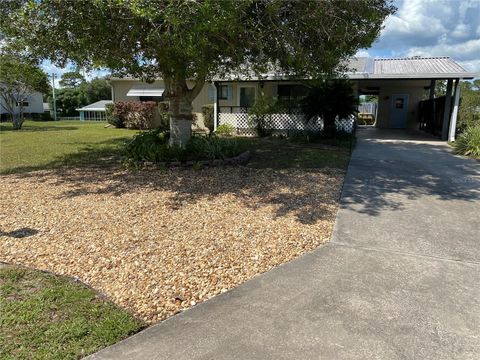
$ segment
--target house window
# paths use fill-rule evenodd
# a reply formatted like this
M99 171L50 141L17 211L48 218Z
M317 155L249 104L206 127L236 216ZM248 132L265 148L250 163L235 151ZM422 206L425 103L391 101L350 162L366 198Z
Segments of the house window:
M29 106L29 102L25 101L19 101L21 102L17 102L17 106L20 107L27 107Z
M278 99L283 102L289 103L293 103L297 101L306 96L307 92L307 90L304 86L300 85L278 85L278 89L277 93L278 95Z
M229 93L228 88L230 86L226 85L219 85L218 92L218 99L221 100L228 100L229 96L228 98Z

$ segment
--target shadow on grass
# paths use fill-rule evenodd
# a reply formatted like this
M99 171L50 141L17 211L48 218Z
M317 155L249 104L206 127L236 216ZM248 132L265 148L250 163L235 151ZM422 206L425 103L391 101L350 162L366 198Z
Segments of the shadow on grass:
M21 129L19 130L13 130L11 124L0 123L0 133L3 132L13 132L17 133L28 132L35 132L56 131L73 130L77 130L80 128L73 126L62 126L57 124L57 125L52 124L52 126L49 126L45 125L39 126L23 125Z
M120 137L96 143L91 143L74 152L62 155L55 158L51 162L28 166L20 166L8 168L1 171L0 174L26 173L38 170L58 168L59 167L84 167L88 166L95 167L102 167L120 164L122 148L123 144L131 138L127 137Z

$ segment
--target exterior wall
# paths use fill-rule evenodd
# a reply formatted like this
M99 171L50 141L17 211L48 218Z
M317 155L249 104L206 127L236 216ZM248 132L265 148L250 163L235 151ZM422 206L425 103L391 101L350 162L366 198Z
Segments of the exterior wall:
M353 81L353 89L355 93L360 93L368 87L375 87L379 89L379 100L376 127L387 128L390 126L390 114L392 95L399 94L405 94L409 96L408 105L408 111L407 128L417 128L418 104L425 96L425 87L429 85L429 80L407 80L361 80ZM239 97L241 86L252 86L256 88L256 94L257 98L262 92L265 96L274 97L277 95L277 89L279 84L301 84L301 82L296 81L243 81L241 82L235 81L229 82L221 82L220 85L227 85L231 86L232 95L230 99L219 99L220 112L237 112L240 100ZM129 97L125 95L133 86L141 83L141 81L135 80L125 80L111 80L113 97L114 101L138 101L139 97ZM201 114L203 105L209 104L213 104L213 92L211 84L206 83L198 96L193 102L193 109L194 113ZM160 87L164 87L164 81L158 80L153 83Z
M390 114L392 103L392 95L408 95L407 124L407 128L412 129L417 128L418 111L419 103L423 98L425 92L423 87L399 87L390 85L388 86L380 87L380 90L378 100L378 109L376 126L382 128L390 128Z
M36 113L41 114L44 112L43 103L43 96L40 92L35 92L26 100L29 104L29 106L23 108L24 113ZM4 98L0 98L0 114L7 113L3 106L5 103L3 99ZM19 110L17 107L16 112L18 115Z
M372 89L378 89L378 104L377 117L375 126L381 128L390 128L390 115L393 95L408 95L407 122L407 128L412 129L418 128L419 102L424 99L426 92L425 88L431 84L429 80L406 79L400 80L375 80L368 79L364 80L358 80L354 82L354 88L358 89L358 93L367 92Z
M135 85L142 84L142 82L137 80L126 80L123 79L119 80L111 80L112 91L113 101L139 101L139 97L135 96L127 96L128 91ZM193 104L193 113L202 113L202 106L206 104L213 104L213 98L209 98L208 88L211 84L205 84L202 90L198 96L194 99ZM164 80L158 80L151 84L151 86L165 87Z

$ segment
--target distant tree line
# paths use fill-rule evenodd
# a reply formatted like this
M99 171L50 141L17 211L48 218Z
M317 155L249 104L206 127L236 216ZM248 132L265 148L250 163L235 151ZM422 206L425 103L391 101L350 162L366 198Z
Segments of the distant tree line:
M111 88L107 80L103 78L95 78L90 81L86 81L85 77L77 71L71 71L63 74L59 83L63 87L60 89L56 89L56 102L57 114L61 116L78 116L76 109L101 100L111 100ZM53 98L50 94L49 101L52 107L53 102Z

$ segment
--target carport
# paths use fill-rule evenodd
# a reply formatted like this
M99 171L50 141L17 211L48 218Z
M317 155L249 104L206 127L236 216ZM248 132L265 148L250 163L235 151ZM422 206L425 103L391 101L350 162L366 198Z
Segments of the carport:
M378 95L378 110L375 126L380 128L401 129L429 130L432 124L440 122L438 130L430 132L440 136L442 140L454 141L455 137L456 125L460 95L460 81L475 78L477 74L469 73L449 57L412 57L408 58L357 58L351 61L350 66L354 71L348 74L353 83L358 95ZM436 82L447 82L442 101L435 101L439 96L435 92ZM426 100L426 103L421 106L421 102ZM438 108L440 103L443 108Z

